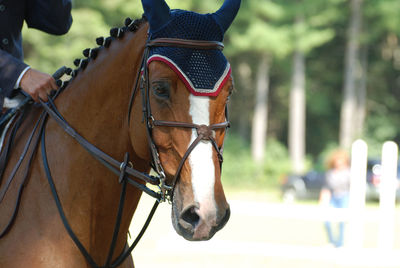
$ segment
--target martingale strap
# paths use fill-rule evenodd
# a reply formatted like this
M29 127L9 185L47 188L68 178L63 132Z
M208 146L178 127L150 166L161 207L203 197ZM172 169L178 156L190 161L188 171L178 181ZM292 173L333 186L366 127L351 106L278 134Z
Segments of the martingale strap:
M58 111L55 105L50 98L48 104L41 101L41 105L45 110L63 129L67 133L72 137L84 148L93 156L116 175L120 175L120 169L123 163L116 160L93 145L75 131L61 115ZM137 171L131 167L127 166L125 172L129 175L140 179L151 184L156 185L160 184L158 178L142 172ZM127 179L128 183L138 188L144 192L157 199L160 199L160 195L147 187L128 177Z
M145 186L128 177L127 175L132 175L142 179L148 182L148 178L158 179L157 178L135 170L129 166L129 157L127 153L123 162L121 163L109 156L90 143L76 132L65 120L58 111L55 106L53 101L49 97L49 102L45 103L41 100L41 104L47 113L70 135L92 155L104 165L120 177L118 180L122 185L120 196L120 200L111 243L106 263L104 266L98 266L89 253L82 244L77 237L70 226L64 212L53 181L47 159L45 144L45 132L43 128L41 135L42 139L41 143L42 147L43 162L45 169L47 178L60 216L64 226L68 233L91 267L117 267L129 256L143 235L150 223L161 200L161 195L157 193ZM155 203L152 208L144 225L131 246L124 250L112 263L112 257L114 253L121 222L126 192L126 183L133 185L156 199ZM120 167L117 170L115 166Z
M114 262L112 262L112 257L114 253L120 228L126 193L127 180L126 173L127 166L129 163L129 155L126 153L119 177L119 181L122 185L120 195L119 205L114 227L114 230L106 262L104 266L99 266L94 260L86 249L82 244L72 229L66 217L51 174L50 168L48 164L45 141L45 131L42 127L41 134L41 148L44 168L49 185L58 211L63 224L66 230L75 244L91 267L100 268L100 267L111 268L117 267L129 256L140 240L150 223L160 202L156 200L151 210L145 223L134 241L130 247L126 249L118 256Z

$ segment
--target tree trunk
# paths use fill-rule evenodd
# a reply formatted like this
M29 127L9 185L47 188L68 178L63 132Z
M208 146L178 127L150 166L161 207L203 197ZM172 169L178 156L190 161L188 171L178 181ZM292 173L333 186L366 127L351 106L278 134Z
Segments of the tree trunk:
M355 127L356 131L355 135L358 137L361 137L363 133L365 117L366 113L366 97L367 79L368 57L368 48L364 45L361 50L361 55L360 76L357 85L357 104L356 119L356 123Z
M289 150L293 172L299 174L304 173L305 142L305 107L306 109L305 100L305 60L304 53L297 49L294 51L293 61L292 82L290 94L289 113Z
M239 100L237 100L240 108L240 112L238 115L238 130L239 134L244 140L248 140L249 136L250 121L250 117L248 111L250 111L252 107L249 107L249 98L252 94L251 90L253 85L251 77L251 73L252 71L250 65L246 62L241 62L238 66L238 70L239 80L241 92L239 92Z
M261 163L264 159L266 137L267 135L267 124L268 108L267 101L268 103L269 81L269 60L267 56L263 56L260 60L258 67L256 86L255 102L254 113L252 123L252 134L251 147L253 160L258 163Z
M351 8L351 16L349 25L345 58L345 73L343 93L343 100L341 109L340 132L340 146L344 148L349 148L355 138L356 129L355 131L357 101L356 85L357 75L357 71L360 63L359 56L360 37L362 18L362 4L363 0L351 0L350 4Z

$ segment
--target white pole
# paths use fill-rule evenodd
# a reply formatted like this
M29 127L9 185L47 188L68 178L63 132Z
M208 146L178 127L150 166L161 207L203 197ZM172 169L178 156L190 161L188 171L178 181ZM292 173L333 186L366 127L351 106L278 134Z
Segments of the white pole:
M379 192L380 190L380 204L379 208L380 214L379 230L378 235L378 247L381 249L393 249L394 245L395 211L395 205L397 182L397 172L398 150L397 144L391 141L388 141L384 143L382 150L382 171Z
M351 161L351 178L350 182L349 205L350 214L349 221L349 226L347 234L348 240L347 247L356 248L362 248L364 240L364 215L365 205L366 183L367 157L367 145L364 141L359 139L352 144Z

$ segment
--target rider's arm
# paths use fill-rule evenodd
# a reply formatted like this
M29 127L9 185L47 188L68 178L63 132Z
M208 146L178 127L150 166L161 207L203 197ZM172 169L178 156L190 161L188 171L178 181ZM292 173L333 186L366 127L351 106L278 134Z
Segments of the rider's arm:
M21 73L29 66L22 61L16 58L7 52L0 49L0 92L3 97L10 95L12 91L15 87L18 79Z
M46 0L31 0L26 2L27 6L26 9L25 20L29 28L35 28L50 34L57 35L65 34L70 28L72 22L71 9L71 0L54 0L50 1ZM50 75L28 67L25 63L25 68L16 71L14 81L13 88L20 88L31 96L36 102L40 98L45 101L47 101L47 96L52 90L57 88L55 81ZM6 92L5 97L11 92L11 88L10 92Z
M12 90L19 87L27 93L36 101L38 101L38 97L42 98L45 101L47 101L47 96L51 91L53 89L58 89L55 82L51 75L40 72L31 68L26 64L20 60L14 57L7 52L0 49L0 94L2 98L10 96Z
M71 8L71 0L54 0L50 1L46 0L31 0L27 2L27 13L25 19L29 28L35 28L53 35L61 35L67 33L72 23Z

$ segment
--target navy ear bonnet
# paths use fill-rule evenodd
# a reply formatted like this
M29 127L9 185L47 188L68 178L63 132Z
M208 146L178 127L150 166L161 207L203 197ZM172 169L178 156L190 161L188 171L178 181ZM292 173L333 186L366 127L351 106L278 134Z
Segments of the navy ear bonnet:
M216 96L230 77L231 69L227 60L221 50L204 50L188 48L174 47L152 47L147 64L153 61L161 61L167 64L181 79L192 94L200 96ZM223 42L224 30L215 19L214 14L199 14L194 12L181 10L170 10L169 19L162 27L153 32L150 29L150 39L163 38L175 38L193 40L218 41Z

